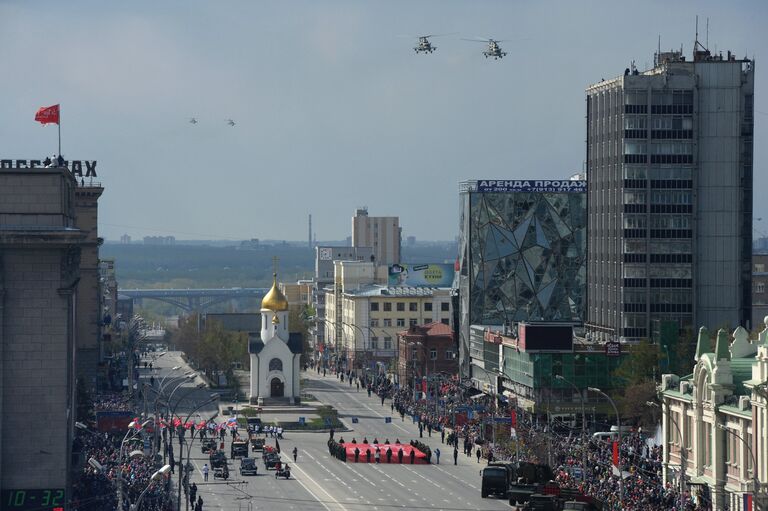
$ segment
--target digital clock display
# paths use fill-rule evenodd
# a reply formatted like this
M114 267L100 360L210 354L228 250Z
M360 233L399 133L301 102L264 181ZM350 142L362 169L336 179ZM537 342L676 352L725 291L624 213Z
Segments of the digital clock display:
M64 511L65 499L65 491L62 489L12 489L10 490L3 490L0 499L0 508L5 511Z

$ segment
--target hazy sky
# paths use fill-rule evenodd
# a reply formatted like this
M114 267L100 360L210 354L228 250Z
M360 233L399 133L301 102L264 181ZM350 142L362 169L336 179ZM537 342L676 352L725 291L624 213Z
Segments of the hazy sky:
M35 158L56 152L56 126L42 127L32 119L38 106L62 103L62 151L68 159L97 159L99 179L106 189L99 206L100 234L113 241L121 235L172 235L185 239L254 238L307 239L307 215L311 212L318 240L348 237L355 208L367 204L370 215L399 215L404 234L423 239L453 239L458 229L458 182L469 178L565 178L582 168L585 152L585 86L618 75L634 60L642 71L651 64L660 34L662 49L681 48L690 56L697 13L702 41L706 17L710 18L709 48L756 58L755 203L756 230L768 231L768 202L760 197L768 187L765 169L768 112L767 81L760 57L768 54L768 2L690 1L451 1L447 0L371 1L142 0L120 1L0 0L0 158ZM502 45L508 56L499 62L482 58L483 44L460 40L477 36L510 40ZM415 55L414 40L397 36L459 32L434 40L437 53Z

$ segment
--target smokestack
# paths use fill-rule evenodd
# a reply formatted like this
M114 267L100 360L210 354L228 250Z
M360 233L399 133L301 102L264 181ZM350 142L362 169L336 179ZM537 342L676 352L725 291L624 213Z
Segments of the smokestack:
M308 247L311 251L312 247L312 216L313 215L309 214L308 219Z

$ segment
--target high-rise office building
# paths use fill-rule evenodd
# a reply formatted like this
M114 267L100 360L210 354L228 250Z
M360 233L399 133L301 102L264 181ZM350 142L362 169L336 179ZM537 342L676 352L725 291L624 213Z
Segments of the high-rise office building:
M379 265L388 265L400 262L401 246L401 229L399 225L399 217L369 217L367 208L358 208L352 220L352 247L372 247L375 258L375 263Z
M663 324L676 325L679 331L703 325L710 327L749 325L751 300L752 160L754 67L750 59L737 59L730 53L713 55L697 42L692 62L676 51L657 54L653 69L643 72L627 68L622 76L597 83L587 89L588 258L587 331L597 338L633 341L654 338Z

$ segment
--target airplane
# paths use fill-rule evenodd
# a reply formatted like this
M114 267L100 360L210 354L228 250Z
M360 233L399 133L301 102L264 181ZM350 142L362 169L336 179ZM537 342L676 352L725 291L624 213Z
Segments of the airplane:
M475 42L482 42L487 44L487 48L483 52L485 58L492 57L496 60L502 58L508 54L502 50L499 44L503 40L496 40L489 38L486 39L482 38L476 38L474 39L462 39L465 40Z
M193 117L191 119L190 117L189 123L193 124L193 125L198 123L197 119Z
M236 125L235 121L231 119L227 119L226 122L228 125L234 127Z

